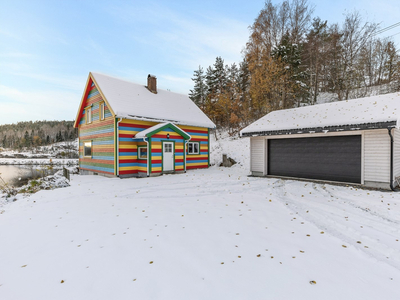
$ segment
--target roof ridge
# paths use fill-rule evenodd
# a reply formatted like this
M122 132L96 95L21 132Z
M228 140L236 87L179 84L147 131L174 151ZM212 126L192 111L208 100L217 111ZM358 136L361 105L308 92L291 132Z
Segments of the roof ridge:
M146 85L135 82L129 80L114 76L112 76L99 72L89 72L93 75L99 75L111 78L117 80L123 81L127 83L132 84L138 85L146 88L147 87ZM169 90L158 88L157 89L158 91L162 91L170 93L184 96L188 97L189 96L181 93L175 92Z

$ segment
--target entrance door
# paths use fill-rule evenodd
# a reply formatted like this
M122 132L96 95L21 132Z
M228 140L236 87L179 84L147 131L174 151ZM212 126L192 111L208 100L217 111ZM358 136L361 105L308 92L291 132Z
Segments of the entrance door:
M174 169L174 151L173 142L163 142L163 171L173 171Z

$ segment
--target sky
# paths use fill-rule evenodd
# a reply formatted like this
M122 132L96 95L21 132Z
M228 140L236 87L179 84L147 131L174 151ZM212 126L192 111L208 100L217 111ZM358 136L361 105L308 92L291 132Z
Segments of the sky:
M200 65L205 68L213 64L217 56L221 56L227 64L242 61L242 51L248 39L250 26L264 6L264 1L258 0L240 1L236 0L168 1L119 1L85 0L51 1L37 0L21 1L0 0L0 124L9 124L21 121L50 120L74 120L81 99L89 72L99 72L145 85L148 73L158 76L158 88L185 94L193 87L193 73ZM344 13L359 10L366 20L380 23L382 28L400 22L400 7L397 0L337 0L308 1L315 6L314 15L331 23L344 21ZM384 33L381 37L393 35L395 41L400 47L400 26Z

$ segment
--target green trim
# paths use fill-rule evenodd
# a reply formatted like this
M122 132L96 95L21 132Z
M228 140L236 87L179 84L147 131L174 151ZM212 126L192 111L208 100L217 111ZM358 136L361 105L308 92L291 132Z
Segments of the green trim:
M140 153L139 149L142 148L148 148L147 145L138 145L137 148L137 159L140 160L147 160L147 158L139 158L139 153Z
M183 165L184 163L183 167L183 171L186 172L186 144L187 146L186 140L183 140L183 152L184 156Z
M186 148L187 155L199 155L201 154L200 143L201 142L193 141L189 141L187 144L187 150ZM198 145L199 152L197 153L189 153L188 150L189 147L188 146L189 143L197 143Z
M208 158L208 168L210 165L210 139L209 130L210 132L209 128L207 128L208 134L207 144L208 148L207 150Z
M179 134L185 139L190 139L190 136L184 131L178 127L173 125L170 123L168 123L168 124L147 134L146 136L150 137L167 128L171 129L175 132Z
M148 138L149 156L148 159L148 174L150 175L152 172L151 168L152 166L152 151L151 142L151 138Z
M174 157L173 166L173 171L175 172L176 153L175 150L175 141L169 140L161 140L161 149L162 147L161 151L162 149L161 155L162 153L161 158L162 158L161 161L161 172L164 172L163 167L163 158L164 160L163 154L164 154L163 150L164 142L173 143L173 159Z

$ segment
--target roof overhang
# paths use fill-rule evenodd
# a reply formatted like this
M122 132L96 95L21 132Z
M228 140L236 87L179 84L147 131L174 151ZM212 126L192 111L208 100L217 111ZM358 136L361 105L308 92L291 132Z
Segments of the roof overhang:
M262 136L285 135L297 134L316 133L338 132L345 131L372 130L376 129L391 128L396 127L397 123L396 121L388 121L386 122L380 122L359 124L345 125L330 126L322 127L302 128L298 129L276 130L262 131L256 131L240 133L240 137Z
M181 129L172 123L168 122L169 123L161 123L153 126L149 128L137 133L133 138L134 139L147 138L151 137L159 132L160 132L166 129L170 129L182 136L185 140L190 140L191 136Z

